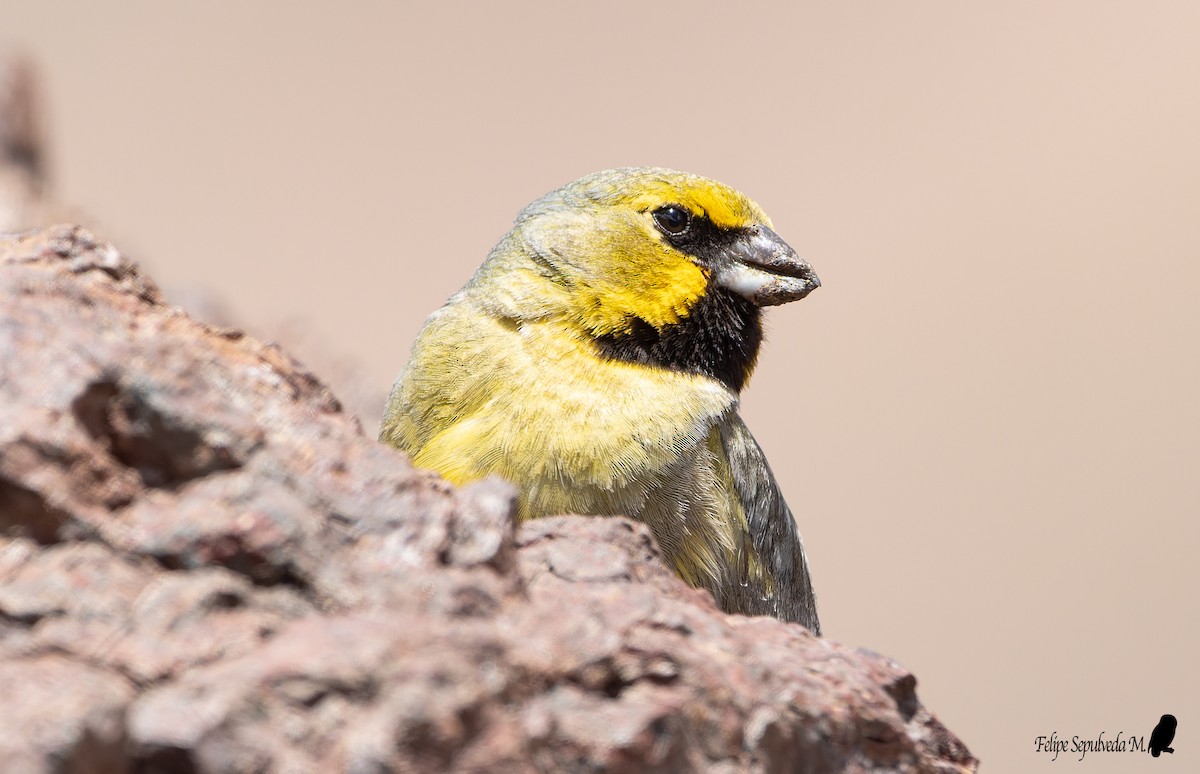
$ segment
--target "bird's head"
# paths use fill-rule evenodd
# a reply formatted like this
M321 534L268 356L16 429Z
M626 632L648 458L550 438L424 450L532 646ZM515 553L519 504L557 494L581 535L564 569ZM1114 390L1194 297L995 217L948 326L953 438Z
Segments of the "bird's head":
M519 320L554 319L595 342L604 357L702 374L718 379L736 391L744 386L754 366L761 338L760 308L801 299L821 284L813 271L772 229L770 221L757 204L734 189L708 178L660 168L625 168L591 174L546 195L521 212L512 231L498 244L467 289L474 299L499 316Z
M660 168L627 168L600 172L581 178L539 199L519 214L514 231L522 252L537 264L539 273L569 295L571 311L593 335L624 334L642 323L658 330L687 318L698 303L710 293L728 291L761 308L801 299L821 284L812 269L772 230L770 221L758 205L735 189L703 177Z

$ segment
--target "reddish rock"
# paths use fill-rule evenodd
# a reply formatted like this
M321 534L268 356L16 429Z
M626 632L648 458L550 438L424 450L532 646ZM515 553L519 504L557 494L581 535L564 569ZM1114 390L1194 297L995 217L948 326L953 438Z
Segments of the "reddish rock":
M113 248L79 228L62 226L0 243L0 691L7 698L0 757L21 771L118 772L183 771L661 771L958 772L975 770L970 752L918 702L913 675L884 657L813 637L798 625L722 614L707 594L684 585L664 566L646 528L621 518L557 517L512 528L513 491L497 480L457 490L370 438L316 377L281 350L234 331L200 324L166 303L154 284Z

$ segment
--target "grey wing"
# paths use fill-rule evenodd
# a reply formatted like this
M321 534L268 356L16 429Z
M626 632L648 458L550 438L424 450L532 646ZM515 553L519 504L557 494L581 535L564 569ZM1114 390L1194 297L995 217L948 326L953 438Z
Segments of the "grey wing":
M735 414L720 425L721 438L731 470L735 489L746 515L753 547L762 562L774 577L774 592L766 599L745 600L747 612L773 615L784 620L798 622L818 636L820 631L815 598L806 558L800 535L791 512L784 500L762 450L741 418Z

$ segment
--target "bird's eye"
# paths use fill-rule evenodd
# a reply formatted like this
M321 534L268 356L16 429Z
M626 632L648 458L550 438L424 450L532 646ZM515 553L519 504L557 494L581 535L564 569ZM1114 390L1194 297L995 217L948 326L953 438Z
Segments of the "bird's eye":
M657 209L653 213L653 218L658 227L668 235L677 236L685 232L691 223L691 217L687 210L677 205L666 205Z

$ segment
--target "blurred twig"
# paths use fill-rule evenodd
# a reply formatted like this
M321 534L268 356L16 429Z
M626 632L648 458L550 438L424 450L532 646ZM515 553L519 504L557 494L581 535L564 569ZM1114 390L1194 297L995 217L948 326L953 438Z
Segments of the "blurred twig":
M0 231L18 231L49 224L53 210L47 197L46 161L36 80L33 68L28 60L18 55L0 51Z

